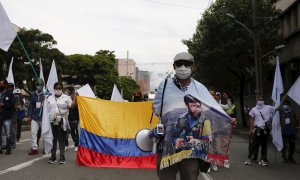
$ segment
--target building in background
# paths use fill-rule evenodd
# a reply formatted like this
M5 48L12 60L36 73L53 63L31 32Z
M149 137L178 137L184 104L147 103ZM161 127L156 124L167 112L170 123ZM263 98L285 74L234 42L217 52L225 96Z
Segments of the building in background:
M283 81L284 81L284 85L286 89L292 86L292 85L299 76L300 74L300 67L299 69L300 63L300 1L296 0L276 0L275 3L276 8L282 10L280 17L280 26L279 33L284 37L285 43L285 48L279 53L282 71Z
M148 71L139 71L137 68L137 77L136 81L139 86L140 86L140 90L142 91L143 95L151 93L150 92L150 72Z
M126 59L116 59L115 69L116 68L118 70L119 76L128 77L136 81L136 75L137 77L136 68L136 64L134 60L133 59L129 59L125 58Z
M289 89L300 75L300 0L275 0L274 2L276 8L281 10L280 19L280 27L279 32L283 37L285 41L285 48L279 53L281 65L281 69L282 75L285 91L288 91ZM298 124L300 124L300 109L298 105L297 106L293 101L292 106L296 113L296 117L298 121ZM298 131L297 137L300 138L300 131Z

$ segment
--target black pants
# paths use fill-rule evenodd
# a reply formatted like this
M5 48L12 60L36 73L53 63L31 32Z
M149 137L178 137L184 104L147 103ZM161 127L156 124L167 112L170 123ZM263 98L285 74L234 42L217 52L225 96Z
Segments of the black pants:
M285 159L287 159L287 150L288 152L288 158L289 160L293 159L293 156L295 148L295 139L296 141L295 135L286 135L284 134L282 135L283 139L283 144L284 146L281 152L282 152L282 157Z
M74 142L74 146L77 147L78 147L79 141L79 136L78 127L78 123L76 122L71 122L69 123L70 125L71 131L71 135Z
M177 173L179 172L180 175L180 179L185 180L197 180L200 172L207 172L210 166L210 163L205 162L202 160L194 158L185 159L180 162L170 166L161 170L160 168L161 154L158 154L157 163L157 171L159 178L159 180L176 180Z
M65 139L66 133L63 129L62 125L55 125L51 124L52 131L53 135L53 147L51 151L51 157L56 159L56 154L57 144L57 140L59 144L60 153L60 157L64 157L65 147Z
M16 138L17 136L17 141L19 141L21 137L21 130L23 122L22 119L17 119L17 133Z
M254 132L252 139L252 150L251 148L252 154L250 154L250 146L249 149L249 153L248 158L251 158L253 154L253 159L257 159L258 157L259 148L261 147L261 160L267 161L267 151L268 145L269 131L268 131L261 129L256 129Z

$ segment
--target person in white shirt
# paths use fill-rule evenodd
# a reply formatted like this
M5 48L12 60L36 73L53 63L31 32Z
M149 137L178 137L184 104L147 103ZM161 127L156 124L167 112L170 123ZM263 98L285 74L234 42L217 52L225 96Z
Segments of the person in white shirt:
M66 130L69 129L68 125L69 125L67 117L68 117L69 112L69 108L72 108L76 106L76 99L75 97L73 102L69 96L62 93L63 85L59 82L54 83L54 88L55 94L48 97L48 101L50 108L50 112L49 119L51 123L51 125L53 136L53 147L51 151L51 156L48 162L52 164L56 162L56 158L57 140L59 143L60 155L59 164L64 164L65 162L65 158L64 154L65 150L65 142Z
M261 159L258 163L263 166L267 166L268 165L267 154L267 149L268 139L271 129L272 122L271 121L271 117L272 119L274 112L275 114L275 109L273 106L267 105L264 104L264 100L263 96L259 95L258 95L256 99L257 101L256 107L252 108L250 112L249 111L250 123L249 135L252 145L249 146L249 153L248 158L245 163L245 165L251 165L251 160L256 162L257 158L259 149L261 146Z

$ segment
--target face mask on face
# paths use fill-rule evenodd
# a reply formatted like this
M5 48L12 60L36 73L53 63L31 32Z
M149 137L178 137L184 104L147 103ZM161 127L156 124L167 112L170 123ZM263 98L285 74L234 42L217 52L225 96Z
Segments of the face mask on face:
M60 96L62 94L62 90L55 90L55 95Z
M191 67L186 67L183 65L179 67L176 67L175 69L176 77L182 80L187 79L191 74Z
M36 86L37 91L40 92L42 91L43 87L41 86Z
M264 105L264 101L257 101L257 105L260 106Z

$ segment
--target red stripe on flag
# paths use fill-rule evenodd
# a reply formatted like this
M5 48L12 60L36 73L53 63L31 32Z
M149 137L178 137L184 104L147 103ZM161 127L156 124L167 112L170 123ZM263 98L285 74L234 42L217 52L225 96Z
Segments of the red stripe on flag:
M99 153L90 149L80 146L78 147L76 163L77 165L93 167L100 167L121 168L140 168L155 169L156 167L156 155L146 156L131 156L127 157L115 156Z

